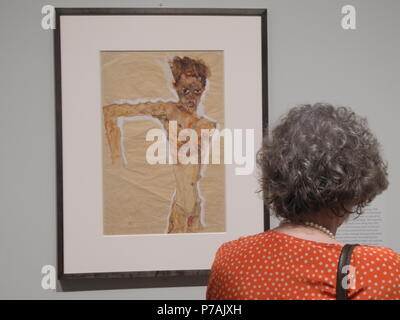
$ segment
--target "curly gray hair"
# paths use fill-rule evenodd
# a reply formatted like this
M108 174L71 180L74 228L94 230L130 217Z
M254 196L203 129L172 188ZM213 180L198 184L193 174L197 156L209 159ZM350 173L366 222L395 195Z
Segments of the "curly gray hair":
M369 129L367 120L355 114L350 108L342 107L335 107L329 104L317 103L313 105L302 105L291 109L288 113L272 131L270 136L265 136L262 148L257 153L257 163L261 171L260 182L265 202L274 210L277 216L298 223L304 223L312 215L324 209L329 209L337 216L345 216L351 213L361 214L363 208L388 187L387 173L387 163L382 160L380 153L380 145L375 137ZM353 213L344 207L349 204L357 209Z

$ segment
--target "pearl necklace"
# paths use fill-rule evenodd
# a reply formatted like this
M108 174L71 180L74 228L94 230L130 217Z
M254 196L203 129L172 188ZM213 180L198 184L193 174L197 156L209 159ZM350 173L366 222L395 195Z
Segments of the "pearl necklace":
M324 227L315 223L311 222L305 222L304 225L317 229L326 234L330 237L330 238L335 239L335 236L331 231ZM287 220L286 220L282 222L288 224L292 224L292 222Z
M315 223L311 222L305 222L304 224L311 227L315 228L323 232L329 236L330 238L335 239L335 236L331 231L324 227Z

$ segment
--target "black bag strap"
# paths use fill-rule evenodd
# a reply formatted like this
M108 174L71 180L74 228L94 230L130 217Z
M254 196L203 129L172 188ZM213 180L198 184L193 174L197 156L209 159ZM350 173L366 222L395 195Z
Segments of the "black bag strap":
M351 256L353 251L355 247L359 245L360 244L345 244L342 248L339 259L337 271L336 292L336 300L348 300L348 290L344 288L343 289L342 282L344 278L347 274L342 272L344 266L349 265L350 265Z

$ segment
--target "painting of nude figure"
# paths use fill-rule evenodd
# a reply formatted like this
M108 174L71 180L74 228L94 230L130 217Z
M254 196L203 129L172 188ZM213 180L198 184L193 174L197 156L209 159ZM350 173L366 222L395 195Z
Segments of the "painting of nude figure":
M146 133L155 127L164 130L167 139L172 138L170 131L170 122L177 123L177 133L184 129L194 129L199 136L202 129L224 129L224 70L223 51L101 51L101 61L102 124L103 141L103 235L165 234L221 232L226 232L225 211L225 175L223 161L219 164L185 164L178 161L172 164L149 164L146 159L146 150L155 141L146 141ZM178 149L184 142L177 141Z

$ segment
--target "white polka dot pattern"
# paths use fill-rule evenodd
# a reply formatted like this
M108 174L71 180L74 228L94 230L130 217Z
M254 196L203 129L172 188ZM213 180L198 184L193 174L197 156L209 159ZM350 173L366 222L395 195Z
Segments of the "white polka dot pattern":
M270 230L259 234L240 238L223 244L217 251L208 283L206 298L210 300L303 300L307 299L334 300L336 289L336 273L339 256L342 246L338 244L327 244L298 238ZM359 246L354 249L350 265L355 268L355 279L354 288L349 290L349 299L359 299L400 300L400 255L388 248L368 246Z

